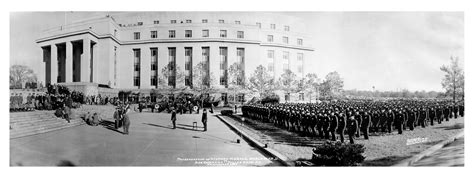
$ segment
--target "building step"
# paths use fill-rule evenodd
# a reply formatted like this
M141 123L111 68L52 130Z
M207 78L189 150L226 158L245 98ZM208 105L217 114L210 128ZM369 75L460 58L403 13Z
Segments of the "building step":
M60 122L59 124L47 125L49 126L35 127L34 129L18 130L17 131L11 130L10 133L10 139L18 138L28 136L54 131L63 129L71 127L79 126L85 124L85 122L81 119L74 119L70 121L72 122L71 123L67 123L67 121L63 120L59 120Z

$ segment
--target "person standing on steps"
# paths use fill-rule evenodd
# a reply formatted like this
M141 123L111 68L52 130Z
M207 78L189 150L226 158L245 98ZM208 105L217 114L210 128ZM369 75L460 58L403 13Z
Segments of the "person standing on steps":
M202 118L202 120L201 120L203 124L204 128L204 131L207 131L207 110L205 109L203 109Z

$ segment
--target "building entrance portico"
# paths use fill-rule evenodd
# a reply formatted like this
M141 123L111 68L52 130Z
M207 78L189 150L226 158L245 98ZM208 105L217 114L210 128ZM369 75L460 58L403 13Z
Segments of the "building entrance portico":
M46 84L66 83L77 82L93 83L93 66L94 56L93 58L94 47L98 43L86 37L81 39L66 41L51 42L51 44L42 47L43 53L43 61L45 65L45 78Z

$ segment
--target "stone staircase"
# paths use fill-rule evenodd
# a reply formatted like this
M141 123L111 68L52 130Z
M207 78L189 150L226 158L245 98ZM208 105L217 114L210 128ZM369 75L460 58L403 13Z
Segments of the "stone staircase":
M54 115L54 111L42 111L24 112L20 112L10 113L10 139L18 138L26 136L34 135L58 130L70 127L78 126L86 123L81 119L79 115L75 114L74 109L72 117L70 124L64 119L58 118Z

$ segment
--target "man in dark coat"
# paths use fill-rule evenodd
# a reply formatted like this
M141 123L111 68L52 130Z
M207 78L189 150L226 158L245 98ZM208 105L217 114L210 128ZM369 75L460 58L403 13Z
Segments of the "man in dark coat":
M364 111L364 114L362 116L362 120L361 127L364 138L365 139L369 139L368 133L370 124L371 122L371 117L368 112L369 111Z
M358 130L358 123L356 119L355 120L354 116L350 116L350 117L347 122L349 138L350 142L350 144L354 144L354 136Z
M128 135L129 134L129 130L130 124L131 123L129 118L129 114L131 110L130 107L130 105L127 105L125 108L125 113L123 115L123 126L124 134Z
M340 140L343 144L344 142L344 132L346 128L346 114L345 116L344 112L340 112L342 113L339 113L338 120L338 124L337 133L341 134L340 135Z
M336 130L338 127L338 120L337 115L333 112L332 111L330 117L329 115L330 120L330 124L329 131L331 133L332 141L336 141Z
M204 131L207 131L207 110L205 109L203 109L202 118L202 120L201 120L203 124L204 128Z
M171 115L171 120L173 125L173 129L176 129L176 110L172 108Z

